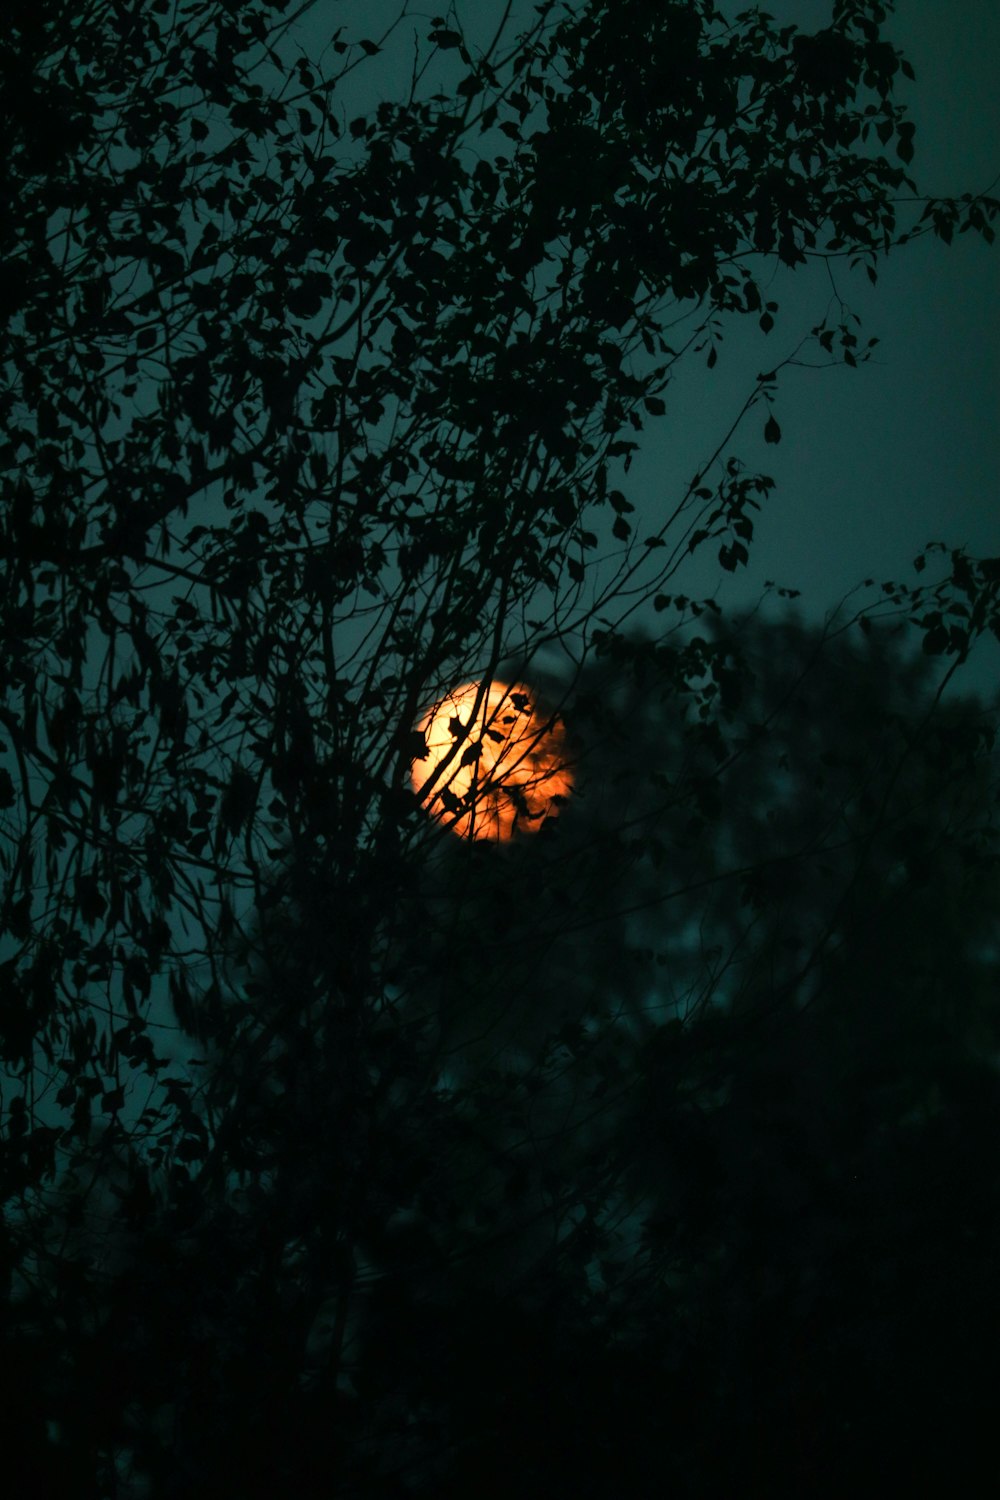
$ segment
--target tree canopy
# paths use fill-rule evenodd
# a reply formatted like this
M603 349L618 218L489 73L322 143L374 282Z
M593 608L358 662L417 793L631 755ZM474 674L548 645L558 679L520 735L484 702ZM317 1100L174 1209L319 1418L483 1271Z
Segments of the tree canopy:
M943 696L983 632L1000 636L1000 562L937 545L840 630L732 619L682 591L687 560L710 548L724 574L745 565L774 481L738 456L741 432L780 442L773 272L867 270L920 236L993 235L995 199L922 197L901 86L912 77L878 0L837 0L817 33L703 0L550 0L474 45L460 14L401 17L379 37L346 22L304 49L309 3L11 4L0 41L0 113L4 121L0 557L0 931L4 1316L8 1365L24 1373L3 1417L51 1494L193 1496L292 1486L307 1494L505 1493L528 1484L642 1495L663 1483L657 1424L669 1406L677 1488L754 1473L809 1488L821 1467L846 1482L887 1432L902 1441L914 1379L868 1421L864 1401L915 1358L904 1276L886 1294L886 1340L850 1398L860 1348L878 1341L884 1284L920 1233L928 1275L962 1219L963 1317L973 1321L995 1235L996 1174L974 1150L956 1177L959 1144L994 1118L996 882L991 718ZM475 844L427 813L433 778L413 789L427 709L467 682L530 682L575 771L571 795L532 835ZM725 330L755 324L765 356L740 416L695 475L672 475L656 513L629 485L633 455L690 370L716 367ZM795 350L854 367L873 347L843 297ZM927 1312L930 1346L955 1355L944 1297ZM470 721L455 721L452 762L481 760ZM920 1159L940 1176L941 1194L913 1207ZM864 1234L879 1247L865 1272L847 1267ZM945 1474L947 1446L927 1436L922 1458ZM787 1452L777 1438L789 1398L797 1436ZM728 1455L713 1453L713 1422L734 1434Z

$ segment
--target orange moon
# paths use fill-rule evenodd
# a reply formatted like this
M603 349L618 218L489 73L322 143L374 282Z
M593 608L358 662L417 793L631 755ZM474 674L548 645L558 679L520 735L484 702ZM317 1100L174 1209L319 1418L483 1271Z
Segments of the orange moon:
M410 774L413 788L418 794L454 749L427 794L426 811L462 838L499 841L511 840L517 832L535 832L546 818L556 814L571 790L573 776L567 760L561 720L542 716L530 691L522 685L510 686L495 680L488 686L473 681L458 687L426 712L416 726L427 747L427 756L413 761Z

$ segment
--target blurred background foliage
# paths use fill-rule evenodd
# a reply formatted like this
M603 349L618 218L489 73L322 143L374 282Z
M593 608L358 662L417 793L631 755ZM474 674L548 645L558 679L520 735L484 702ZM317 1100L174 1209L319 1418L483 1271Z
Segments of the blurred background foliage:
M162 1200L128 1197L100 1234L120 1246L109 1307L127 1306L146 1398L170 1413L171 1469L184 1455L184 1485L217 1485L266 1471L319 1490L334 1465L348 1493L496 1493L551 1483L589 1493L653 1494L667 1472L682 1494L756 1483L835 1494L888 1459L913 1482L970 1478L987 1453L999 1177L991 1147L998 1109L997 786L992 717L976 701L941 701L931 664L900 630L832 635L798 622L719 621L709 614L701 637L620 640L583 675L564 712L578 755L579 795L537 835L497 847L443 837L428 862L383 874L400 882L395 920L374 935L383 1000L359 1019L341 944L330 944L322 872L289 858L276 873L273 914L239 946L208 1049L203 1103L210 1141L196 1186ZM94 1348L116 1362L121 1332L112 1321L93 1332ZM265 1402L268 1420L250 1433L245 1418ZM137 1213L142 1237L127 1242L126 1212Z

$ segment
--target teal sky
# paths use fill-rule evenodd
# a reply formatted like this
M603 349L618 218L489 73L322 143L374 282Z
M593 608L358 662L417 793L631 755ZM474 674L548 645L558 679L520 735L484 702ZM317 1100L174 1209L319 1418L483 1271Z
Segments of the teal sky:
M857 371L838 369L805 377L782 400L784 440L771 461L780 484L771 525L763 528L761 554L774 548L775 566L810 597L825 595L830 602L868 570L893 578L925 541L936 538L990 556L1000 550L1000 249L965 235L949 248L932 238L908 247L883 265L878 286L870 295L860 277L849 295L872 333L880 337L876 363ZM901 0L890 33L914 65L917 83L908 86L917 127L915 177L932 194L984 190L1000 176L1000 8L990 0ZM799 4L787 8L797 14L817 8Z
M993 248L967 234L949 248L930 236L883 261L877 288L844 267L836 270L837 293L862 317L865 335L880 339L873 362L860 368L792 369L783 373L775 408L784 436L777 448L761 442L766 410L752 412L729 449L778 481L759 522L749 565L734 575L723 574L711 546L687 560L669 587L696 599L713 594L726 609L757 603L767 580L802 591L799 604L808 619L822 620L865 578L875 579L875 590L854 595L854 606L871 602L886 579L916 585L912 559L932 539L985 556L1000 555L1000 232ZM1000 189L1000 5L994 0L899 0L885 33L913 64L917 81L899 85L917 127L912 174L923 191L940 196ZM804 271L775 274L769 294L781 304L776 326L767 338L753 325L731 324L715 371L705 371L702 356L684 363L668 394L667 415L650 423L624 489L653 524L674 507L742 406L758 371L774 368L825 313L833 289L824 267ZM348 38L379 37L400 11L399 0L346 1L332 9L318 4L295 25L299 42L317 61L337 24ZM416 3L382 56L379 86L389 95L409 86L412 38L426 34L430 17L447 9ZM472 46L484 46L504 8L500 0L459 0L456 7ZM833 0L770 0L761 8L806 30L828 25ZM963 680L991 695L1000 682L1000 650L989 640L972 660ZM341 107L369 110L373 74L363 69L340 92ZM748 8L747 0L718 0L729 16ZM514 13L528 20L534 7L517 0Z
M988 557L1000 553L1000 232L993 248L963 235L949 248L933 237L907 247L883 263L875 290L864 277L837 276L841 293L862 317L867 334L880 337L873 363L859 369L795 370L784 375L775 409L784 434L780 446L748 450L779 482L758 525L750 566L720 589L720 602L755 603L767 579L802 590L803 613L818 619L866 577L915 583L911 560L925 543L935 539ZM927 193L1000 192L1000 7L992 0L900 0L887 34L911 61L917 77L904 96L917 126L914 178ZM829 283L796 277L779 292L783 316L769 338L754 340L751 375L777 361L825 308ZM657 488L670 468L670 419L650 434L633 472ZM817 0L774 0L767 9L804 27L821 24L829 8ZM1000 653L989 645L974 664L978 687L991 693L1000 679ZM720 412L710 400L703 418L692 410L687 419L710 439ZM714 587L712 557L697 569L703 592ZM746 393L746 383L734 379L730 402Z

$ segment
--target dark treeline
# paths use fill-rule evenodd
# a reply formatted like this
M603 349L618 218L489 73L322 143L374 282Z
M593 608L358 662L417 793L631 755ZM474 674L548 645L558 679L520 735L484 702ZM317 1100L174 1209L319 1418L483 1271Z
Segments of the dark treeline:
M420 869L397 870L396 921L376 934L385 981L381 1004L359 1015L343 938L320 868L279 867L269 919L237 942L212 1021L199 1026L204 1083L190 1106L189 1167L158 1178L114 1129L55 1190L45 1246L14 1300L15 1433L38 1453L46 1421L59 1439L38 1471L51 1492L83 1494L96 1456L124 1450L155 1496L294 1487L301 1494L508 1494L517 1490L653 1496L665 1483L690 1496L767 1484L779 1493L870 1491L887 1465L906 1482L967 1488L990 1453L1000 1181L993 1146L998 1107L996 772L990 719L975 702L936 705L930 664L885 631L850 641L798 625L745 620L686 642L624 641L586 673L565 711L578 751L579 790L557 822L508 846L451 841Z

